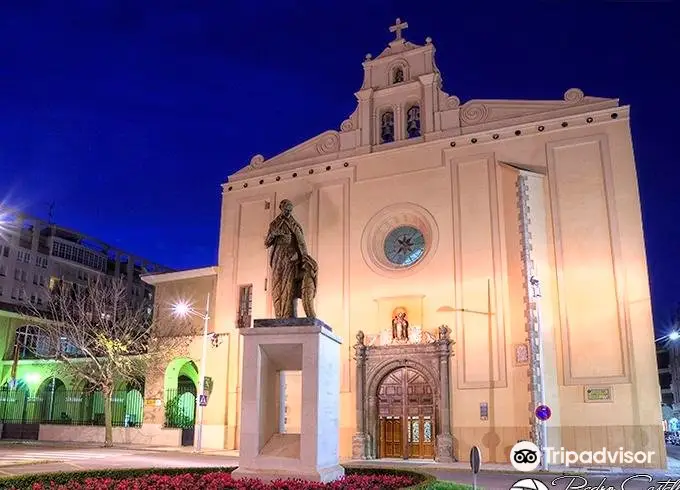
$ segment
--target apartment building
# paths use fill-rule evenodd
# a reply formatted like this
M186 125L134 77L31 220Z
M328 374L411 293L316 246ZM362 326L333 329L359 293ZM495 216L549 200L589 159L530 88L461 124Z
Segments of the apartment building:
M657 360L664 429L668 431L680 431L680 344L677 339L662 346L657 346Z
M170 269L117 248L95 238L13 210L0 207L0 303L15 305L30 301L40 306L45 300L45 288L51 281L62 280L83 285L95 275L124 278L132 298L150 298L154 288L140 280L141 275L151 273L170 272Z

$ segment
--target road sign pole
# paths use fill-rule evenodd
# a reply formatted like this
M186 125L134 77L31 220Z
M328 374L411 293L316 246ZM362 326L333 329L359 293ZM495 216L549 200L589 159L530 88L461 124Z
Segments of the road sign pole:
M194 452L200 452L202 448L203 410L204 406L200 403L201 395L205 395L206 391L205 381L206 373L206 368L208 337L209 309L210 307L210 293L208 293L206 301L206 310L204 315L202 355L201 359L199 377L199 381L200 393L197 401L198 423Z
M473 489L476 490L477 488L477 474L479 473L481 465L481 454L479 448L476 446L472 446L470 453L470 463L472 472L473 482Z

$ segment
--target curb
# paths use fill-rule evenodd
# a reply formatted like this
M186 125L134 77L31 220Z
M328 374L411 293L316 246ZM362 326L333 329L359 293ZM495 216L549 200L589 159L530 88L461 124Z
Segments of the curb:
M29 460L31 461L20 460L14 461L4 462L0 464L0 468L12 466L12 467L21 466L27 466L45 464L63 462L59 460Z
M511 467L507 468L482 468L479 473L508 474L526 475L527 477L536 476L541 476L545 477L599 475L605 476L620 475L625 475L648 474L652 476L675 476L680 477L680 472L676 470L651 469L607 468L575 468L558 470L523 472L517 470ZM350 461L340 464L347 467L374 468L379 468L412 469L418 471L444 471L460 473L471 473L471 469L457 466L436 465L428 464L410 465L402 463L390 462L379 463L375 459L376 463L370 463Z

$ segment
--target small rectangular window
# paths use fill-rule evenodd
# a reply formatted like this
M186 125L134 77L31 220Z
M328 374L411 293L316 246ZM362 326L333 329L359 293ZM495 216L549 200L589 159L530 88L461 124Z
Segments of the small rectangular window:
M239 300L237 326L239 328L247 328L251 326L252 314L252 284L244 285L239 286Z

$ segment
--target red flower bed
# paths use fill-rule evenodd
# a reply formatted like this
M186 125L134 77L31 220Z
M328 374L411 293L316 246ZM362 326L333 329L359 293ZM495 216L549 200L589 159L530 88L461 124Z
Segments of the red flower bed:
M72 481L66 484L59 484L55 483L47 484L36 483L32 486L32 490L173 490L177 489L190 490L225 490L229 489L240 490L389 490L407 487L418 483L415 479L409 476L401 476L374 474L354 475L348 475L341 479L331 483L318 483L295 480L280 480L268 483L250 479L234 480L229 472L215 472L200 475L186 474L168 476L155 474L118 480L110 478L90 478L83 481Z

